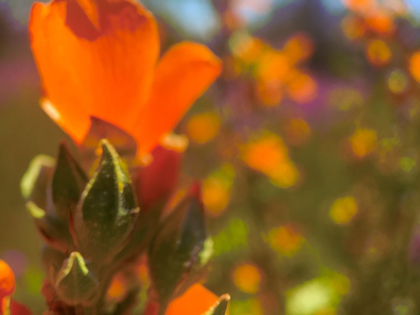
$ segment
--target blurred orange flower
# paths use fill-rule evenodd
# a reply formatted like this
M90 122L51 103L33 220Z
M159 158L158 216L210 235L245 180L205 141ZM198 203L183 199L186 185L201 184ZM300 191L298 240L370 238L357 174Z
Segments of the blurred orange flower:
M278 135L266 131L260 134L251 142L244 146L243 150L242 159L249 167L258 171L268 176L274 185L284 188L289 188L295 185L299 179L299 172L289 157L288 150L283 141Z
M219 117L216 113L210 112L203 112L205 113L198 114L192 117L189 121L187 125L187 133L190 139L196 143L203 144L207 143L215 138L219 132L221 123Z
M8 264L2 260L0 260L0 315L6 314L15 315L31 315L32 313L24 306L12 300L11 301L11 297L15 290L15 276L12 270Z
M295 255L302 247L306 240L305 240L304 236L300 234L298 230L291 225L287 225L272 229L269 233L267 240L270 246L276 251L280 254L287 257L291 257Z
M379 67L387 65L390 61L392 57L392 53L389 46L388 45L385 41L378 39L374 39L376 40L371 40L368 44L366 48L366 53L368 61L373 65Z
M179 297L175 299L170 303L165 315L177 315L181 314L186 315L200 315L204 314L218 301L218 297L204 287L200 284L193 284L184 294Z
M418 82L420 82L420 51L417 51L410 57L409 62L409 69L414 79Z
M42 102L42 106L49 116L78 143L82 142L90 126L90 116L95 116L113 124L131 134L137 141L140 155L146 155L157 145L164 135L171 131L182 116L196 99L205 91L221 72L221 62L209 49L202 45L190 42L183 42L174 46L158 61L160 47L157 23L151 13L141 5L131 0L52 0L49 4L35 3L32 8L29 27L32 51L43 83L45 98Z
M251 294L255 294L259 291L262 278L261 272L258 267L252 264L243 264L235 268L233 275L233 280L238 289L246 293Z
M375 151L378 144L378 140L376 131L366 128L360 128L355 131L355 133L349 137L350 146L355 156L359 158L363 158Z
M13 294L15 289L15 278L14 274L12 270L7 263L2 260L0 260L0 300Z

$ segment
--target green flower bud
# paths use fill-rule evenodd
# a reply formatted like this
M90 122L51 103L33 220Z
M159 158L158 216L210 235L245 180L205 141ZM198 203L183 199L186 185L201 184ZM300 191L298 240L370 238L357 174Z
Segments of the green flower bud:
M89 305L93 303L96 291L99 286L99 282L92 274L89 270L83 257L77 252L71 253L69 258L64 261L62 266L56 277L55 286L57 293L61 300L70 305Z
M65 143L61 143L59 149L54 175L52 181L52 197L58 216L67 222L71 211L75 208L88 181L87 177L81 168L77 163L69 151Z
M28 169L24 175L22 179L20 184L21 188L21 192L23 196L26 200L35 203L39 207L46 210L48 203L48 198L47 193L49 184L52 174L55 161L53 158L45 155L38 155L32 160Z
M94 262L100 262L103 264L111 261L114 256L123 249L124 245L129 241L129 237L133 229L139 210L136 203L129 176L121 160L115 150L106 139L101 141L102 151L102 158L98 168L83 193L81 202L76 209L74 214L72 230L78 246L83 254Z
M29 201L26 205L28 211L35 223L41 236L43 237L44 241L52 247L64 253L69 251L74 245L66 224L58 218L47 214L44 210L40 208L33 202Z
M165 304L174 297L181 294L193 283L199 280L205 264L207 264L212 252L212 242L206 232L203 206L200 195L200 187L197 185L192 188L190 192L186 197L168 217L163 221L150 245L149 254L149 265L152 281L159 298L160 303Z

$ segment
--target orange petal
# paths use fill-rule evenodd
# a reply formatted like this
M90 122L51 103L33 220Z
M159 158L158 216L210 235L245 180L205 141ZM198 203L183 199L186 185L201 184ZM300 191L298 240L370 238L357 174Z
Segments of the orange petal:
M14 292L15 288L15 278L14 274L12 270L7 263L2 260L0 260L0 301L5 297L11 296Z
M156 146L163 136L172 130L181 118L193 103L213 82L221 72L221 61L206 47L197 43L183 42L172 47L163 57L159 63L156 70L155 78L149 100L142 111L134 127L132 132L136 139L139 147L139 154L144 155L148 153Z
M133 124L148 96L153 79L153 74L159 52L159 40L156 22L152 14L143 7L130 0L54 0L48 4L35 3L32 9L29 28L33 53L42 79L45 95L54 110L56 120L62 128L72 136L76 141L81 142L89 127L89 116L96 116L123 129Z
M218 297L199 284L195 284L188 289L183 295L175 299L170 303L165 315L201 315L207 311L218 301Z

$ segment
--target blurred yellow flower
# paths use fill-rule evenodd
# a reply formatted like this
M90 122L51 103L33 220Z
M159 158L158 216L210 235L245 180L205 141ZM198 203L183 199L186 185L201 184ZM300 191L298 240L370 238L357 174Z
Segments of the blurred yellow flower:
M262 278L261 273L258 267L252 264L244 264L237 267L236 268L233 273L233 280L238 289L246 293L251 294L256 294L259 290Z
M336 314L337 307L343 296L348 293L350 285L350 281L345 275L337 273L328 269L326 274L288 290L286 294L286 315L331 315Z
M341 225L349 223L352 219L358 212L358 206L355 198L351 196L347 196L342 198L336 199L332 205L330 211L330 218L336 223Z
M240 59L244 64L248 65L256 61L264 49L266 49L267 45L257 38L251 36L246 33L241 32L237 32L232 35L229 42L231 50L234 56Z
M266 83L266 84L279 83L283 84L290 79L290 75L292 70L292 66L289 58L287 54L281 51L277 51L273 49L267 49L261 56L258 62L255 73L256 79Z
M220 119L218 115L214 113L210 112L206 112L204 113L198 114L192 117L189 121L187 125L187 132L190 139L195 142L200 144L204 144L210 141L216 137L219 132L220 126Z
M387 65L391 59L392 55L392 53L388 45L385 41L379 39L375 39L370 41L367 45L366 49L366 53L368 61L373 65L378 67Z
M305 239L296 229L291 226L280 226L280 227L273 229L269 232L267 240L270 246L271 247L280 254L285 256L290 257L294 256L301 248L304 243L305 243Z
M397 69L398 70L393 70L388 77L388 87L391 92L397 94L403 93L407 90L409 81L406 74L403 70Z
M362 158L370 154L377 148L378 142L376 131L371 129L363 128L358 128L355 132L349 139L350 145L353 152L357 157Z
M230 200L231 193L233 182L235 175L235 171L231 165L226 164L219 169L204 180L202 188L203 200L207 213L211 216L218 216L224 211L228 204Z

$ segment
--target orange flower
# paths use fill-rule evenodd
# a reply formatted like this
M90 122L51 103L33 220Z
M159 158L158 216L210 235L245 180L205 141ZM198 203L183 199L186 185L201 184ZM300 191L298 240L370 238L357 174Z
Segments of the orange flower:
M200 284L196 283L189 288L185 293L171 301L168 306L165 312L165 315L202 315L209 311L219 300L219 298ZM152 300L150 300L147 305L144 314L149 315L155 315L160 314L159 309L160 307L158 303Z
M29 26L32 50L42 79L45 96L42 106L49 116L78 143L82 142L90 126L90 116L96 116L121 128L133 136L138 143L140 156L149 153L175 125L192 104L220 74L221 66L220 60L203 45L190 42L183 42L174 46L158 61L160 47L157 24L153 16L147 9L131 0L52 0L49 4L35 3L32 8Z
M0 300L4 299L3 298L11 296L14 292L15 288L15 278L14 274L12 270L7 263L2 260L0 260Z
M0 314L21 315L31 315L32 313L25 306L18 303L12 300L11 301L11 297L15 290L15 276L12 270L8 264L2 260L0 260Z
M186 315L202 315L207 311L218 301L218 297L201 285L199 284L193 284L184 294L179 297L175 299L170 303L165 315L177 315L181 314Z

